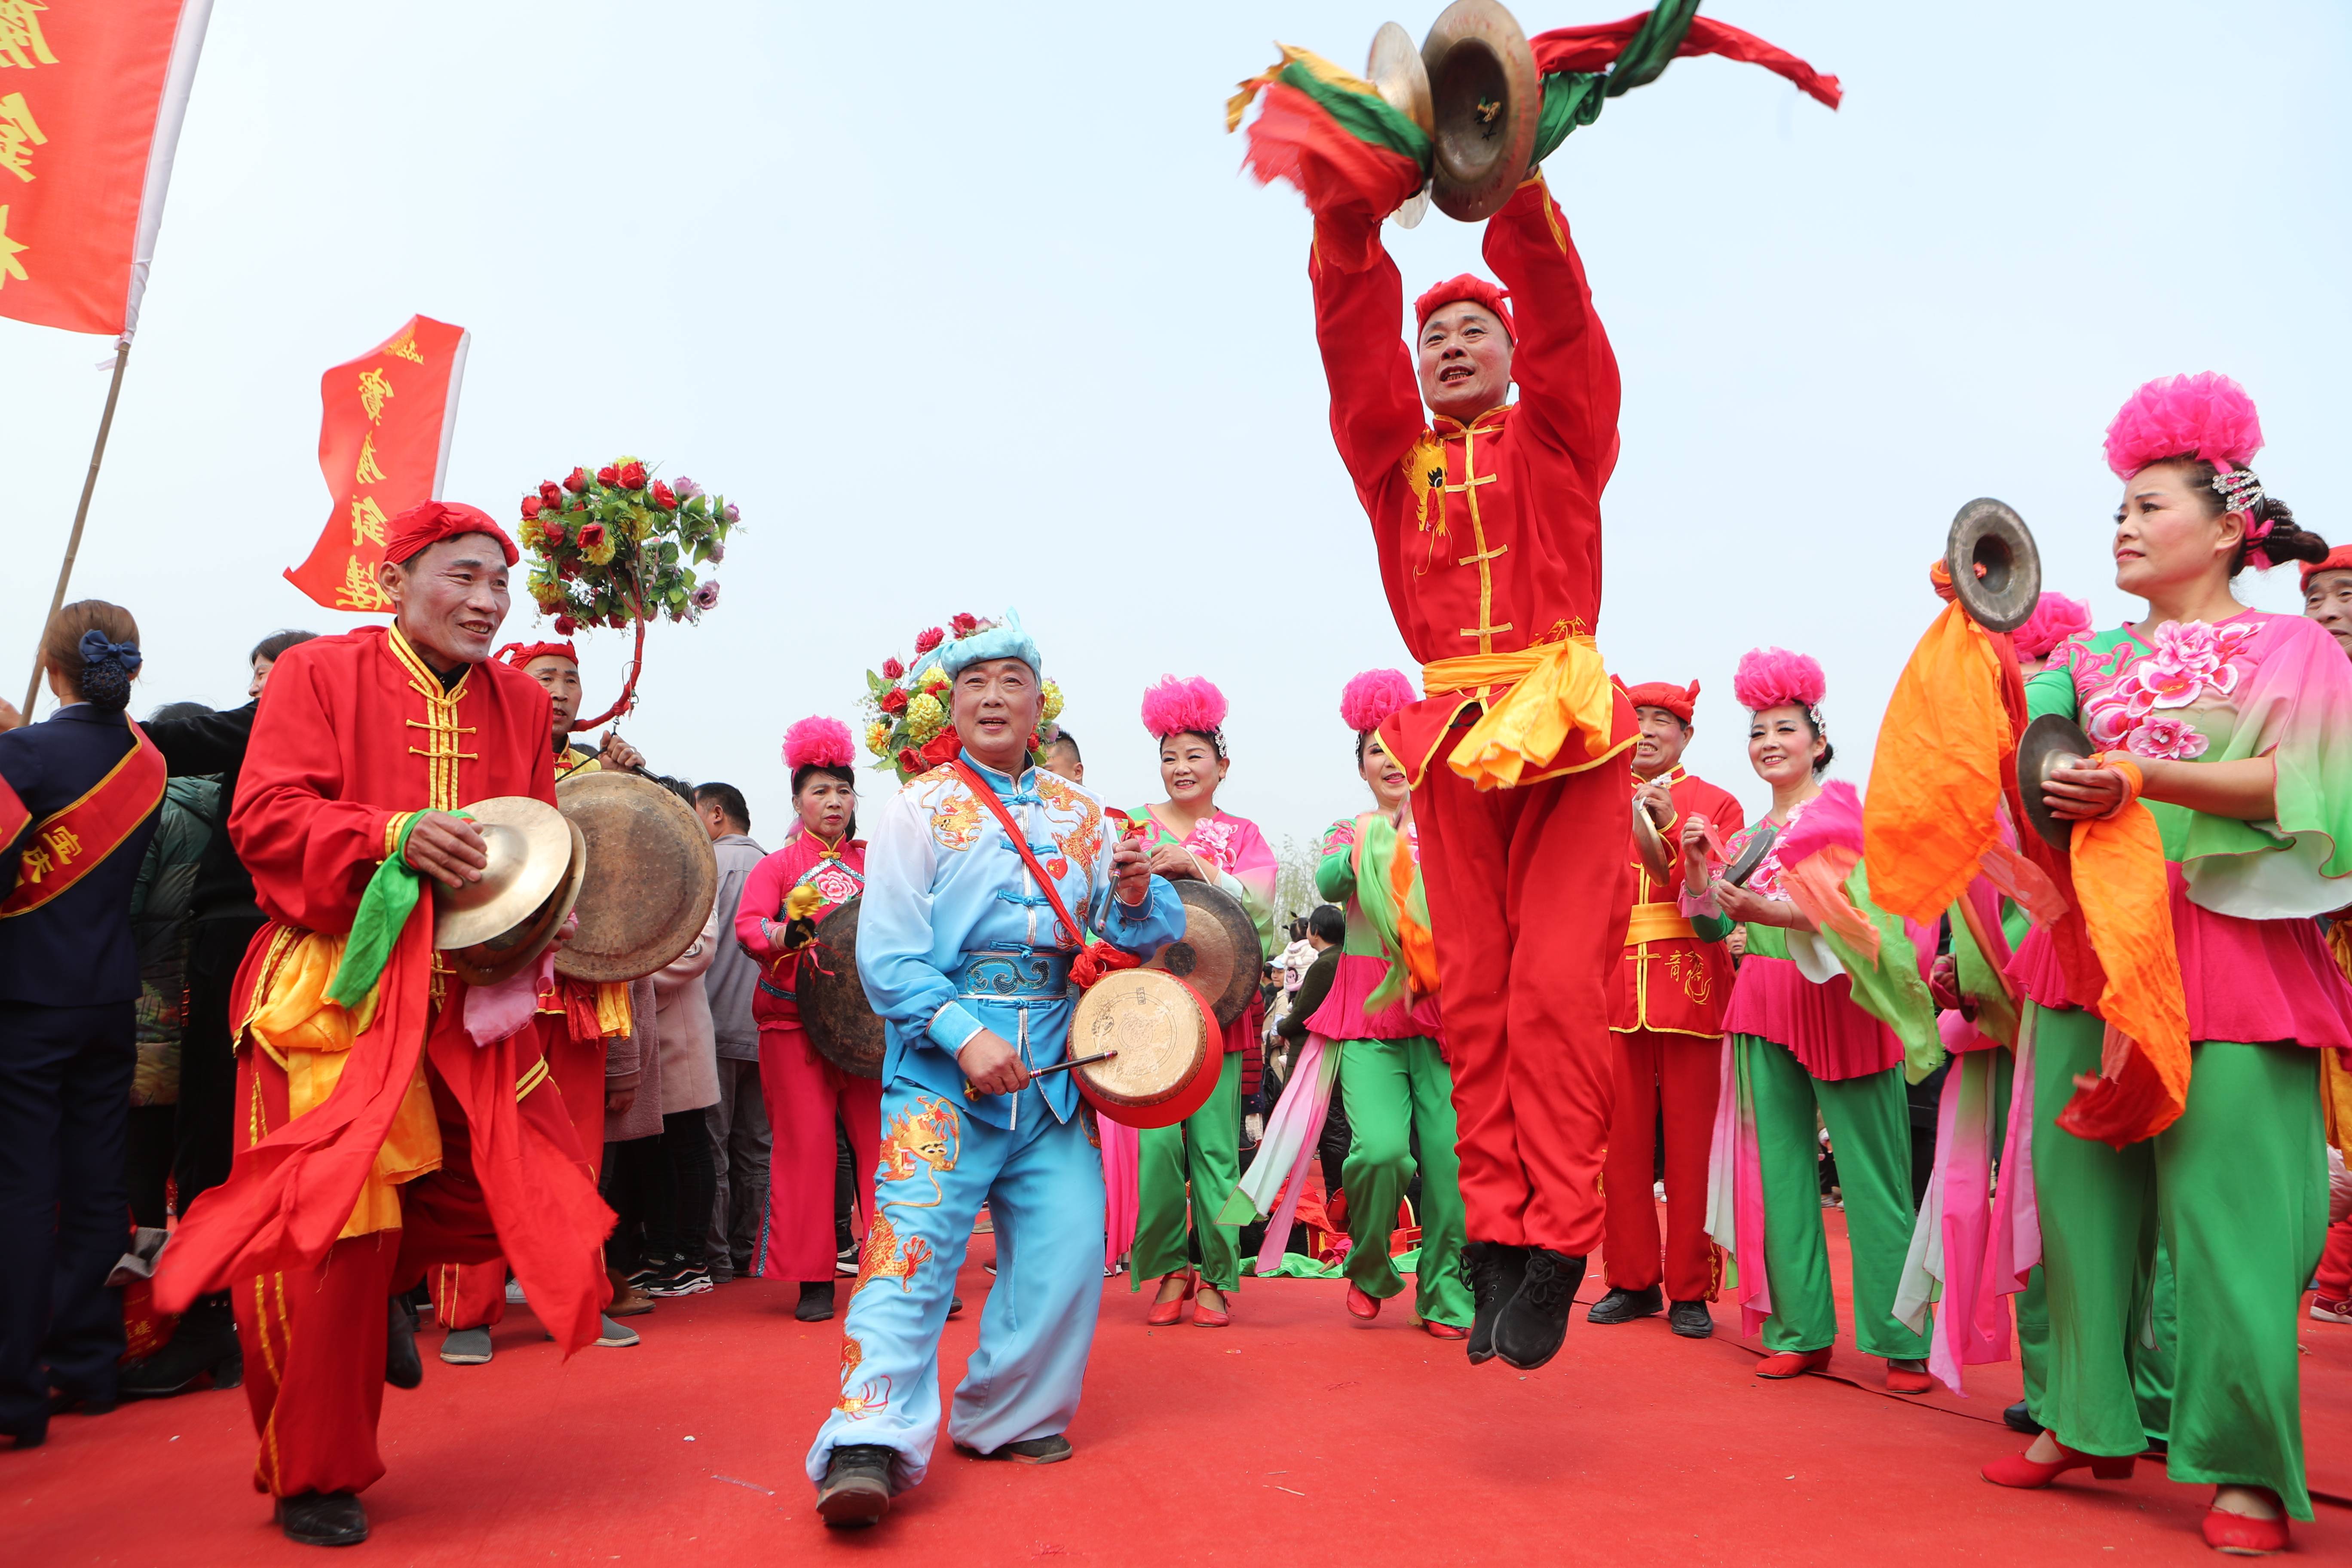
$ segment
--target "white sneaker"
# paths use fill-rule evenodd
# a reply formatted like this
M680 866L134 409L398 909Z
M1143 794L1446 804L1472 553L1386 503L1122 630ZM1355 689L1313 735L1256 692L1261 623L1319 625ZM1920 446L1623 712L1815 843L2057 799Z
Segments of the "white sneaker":
M527 1302L523 1289L519 1279L510 1277L505 1287L505 1302L510 1306L527 1306Z
M2317 1321L2339 1324L2352 1324L2352 1299L2331 1300L2315 1294L2309 1311L2310 1318Z

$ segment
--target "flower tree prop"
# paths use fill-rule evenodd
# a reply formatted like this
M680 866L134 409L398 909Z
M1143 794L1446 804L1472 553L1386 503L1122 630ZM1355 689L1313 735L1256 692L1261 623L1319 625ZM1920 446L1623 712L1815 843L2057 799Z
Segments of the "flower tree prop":
M625 456L593 472L576 467L564 480L543 482L520 502L520 540L533 558L527 588L542 614L552 616L558 634L567 637L583 628L635 626L635 643L622 693L609 710L577 725L587 730L619 716L633 707L648 623L658 616L693 624L719 602L719 585L714 577L698 577L695 567L722 562L727 536L739 522L740 509L681 476L673 482L655 479L640 460Z

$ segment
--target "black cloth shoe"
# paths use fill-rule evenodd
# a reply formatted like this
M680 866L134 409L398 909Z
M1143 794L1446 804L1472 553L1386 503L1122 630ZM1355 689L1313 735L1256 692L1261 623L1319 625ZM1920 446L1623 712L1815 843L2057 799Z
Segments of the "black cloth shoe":
M825 1477L819 1489L816 1511L829 1528L859 1528L875 1524L887 1512L891 1493L890 1479L897 1453L887 1446L851 1445L835 1447L829 1455Z
M357 1495L345 1491L328 1493L306 1492L278 1500L275 1516L288 1540L302 1544L333 1547L356 1545L367 1541L369 1531L365 1512Z
M242 1382L242 1360L230 1303L225 1292L198 1298L181 1318L171 1341L154 1353L125 1366L120 1375L119 1396L125 1399L165 1397L191 1391L207 1373L215 1389L236 1389Z
M831 1320L835 1314L835 1281L829 1278L823 1281L802 1281L794 1315L797 1320L805 1322L818 1322Z
M1519 1291L1526 1274L1528 1252L1526 1248L1496 1242L1470 1242L1463 1247L1459 1268L1475 1299L1474 1321L1466 1343L1467 1357L1474 1365L1490 1359L1495 1355L1494 1338L1496 1322L1503 1310Z
M21 1450L41 1447L46 1441L48 1417L44 1411L12 1426L0 1426L0 1436L6 1436L14 1439L14 1448Z
M1494 1352L1508 1364L1521 1371L1532 1371L1547 1363L1560 1349L1576 1293L1586 1269L1586 1259L1543 1248L1531 1248L1528 1255L1524 1283L1496 1320L1493 1339Z
M954 1445L959 1451L971 1458L986 1460L1003 1460L1034 1465L1062 1462L1074 1457L1074 1447L1063 1435L1053 1435L1005 1444L992 1451L985 1453L960 1442Z
M1702 1300L1672 1302L1668 1313L1669 1328L1678 1336L1700 1339L1711 1337L1715 1326L1706 1302Z
M1587 1321L1598 1325L1614 1325L1657 1314L1665 1308L1660 1286L1653 1286L1637 1289L1612 1288L1606 1292L1601 1300L1588 1310Z
M115 1398L99 1396L81 1392L52 1390L49 1394L49 1416L76 1413L91 1415L109 1415L115 1409Z
M386 1383L400 1389L415 1389L421 1384L425 1368L415 1342L419 1320L417 1308L403 1295L390 1297L384 1379ZM350 1544L366 1537L363 1514L359 1522L360 1534L350 1542L311 1542L316 1544ZM358 1508L357 1500L347 1494L328 1494L344 1496L355 1511Z
M2002 1415L2003 1421L2011 1430L2027 1435L2039 1435L2045 1427L2032 1414L2025 1400L2021 1400L2004 1409Z

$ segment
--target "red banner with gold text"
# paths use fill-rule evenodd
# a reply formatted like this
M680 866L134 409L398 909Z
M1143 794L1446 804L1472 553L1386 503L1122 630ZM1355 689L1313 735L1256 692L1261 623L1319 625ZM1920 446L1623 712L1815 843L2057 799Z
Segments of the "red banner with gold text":
M391 604L376 581L390 517L439 494L454 426L469 334L465 329L417 315L377 348L328 371L320 380L323 412L319 450L320 467L333 500L329 521L306 561L283 574L312 599L327 608L362 612L388 611Z
M187 100L212 0L0 0L0 316L76 331L128 335L135 326Z

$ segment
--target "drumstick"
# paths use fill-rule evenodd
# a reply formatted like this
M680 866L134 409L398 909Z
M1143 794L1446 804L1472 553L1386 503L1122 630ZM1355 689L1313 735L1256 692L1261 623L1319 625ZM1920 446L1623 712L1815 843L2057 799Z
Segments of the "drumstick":
M1112 1059L1118 1057L1118 1053L1115 1048L1092 1055L1066 1059L1063 1062L1033 1070L1030 1077L1034 1079L1077 1067ZM968 1083L963 1090L965 1099L976 1100L979 1092Z

